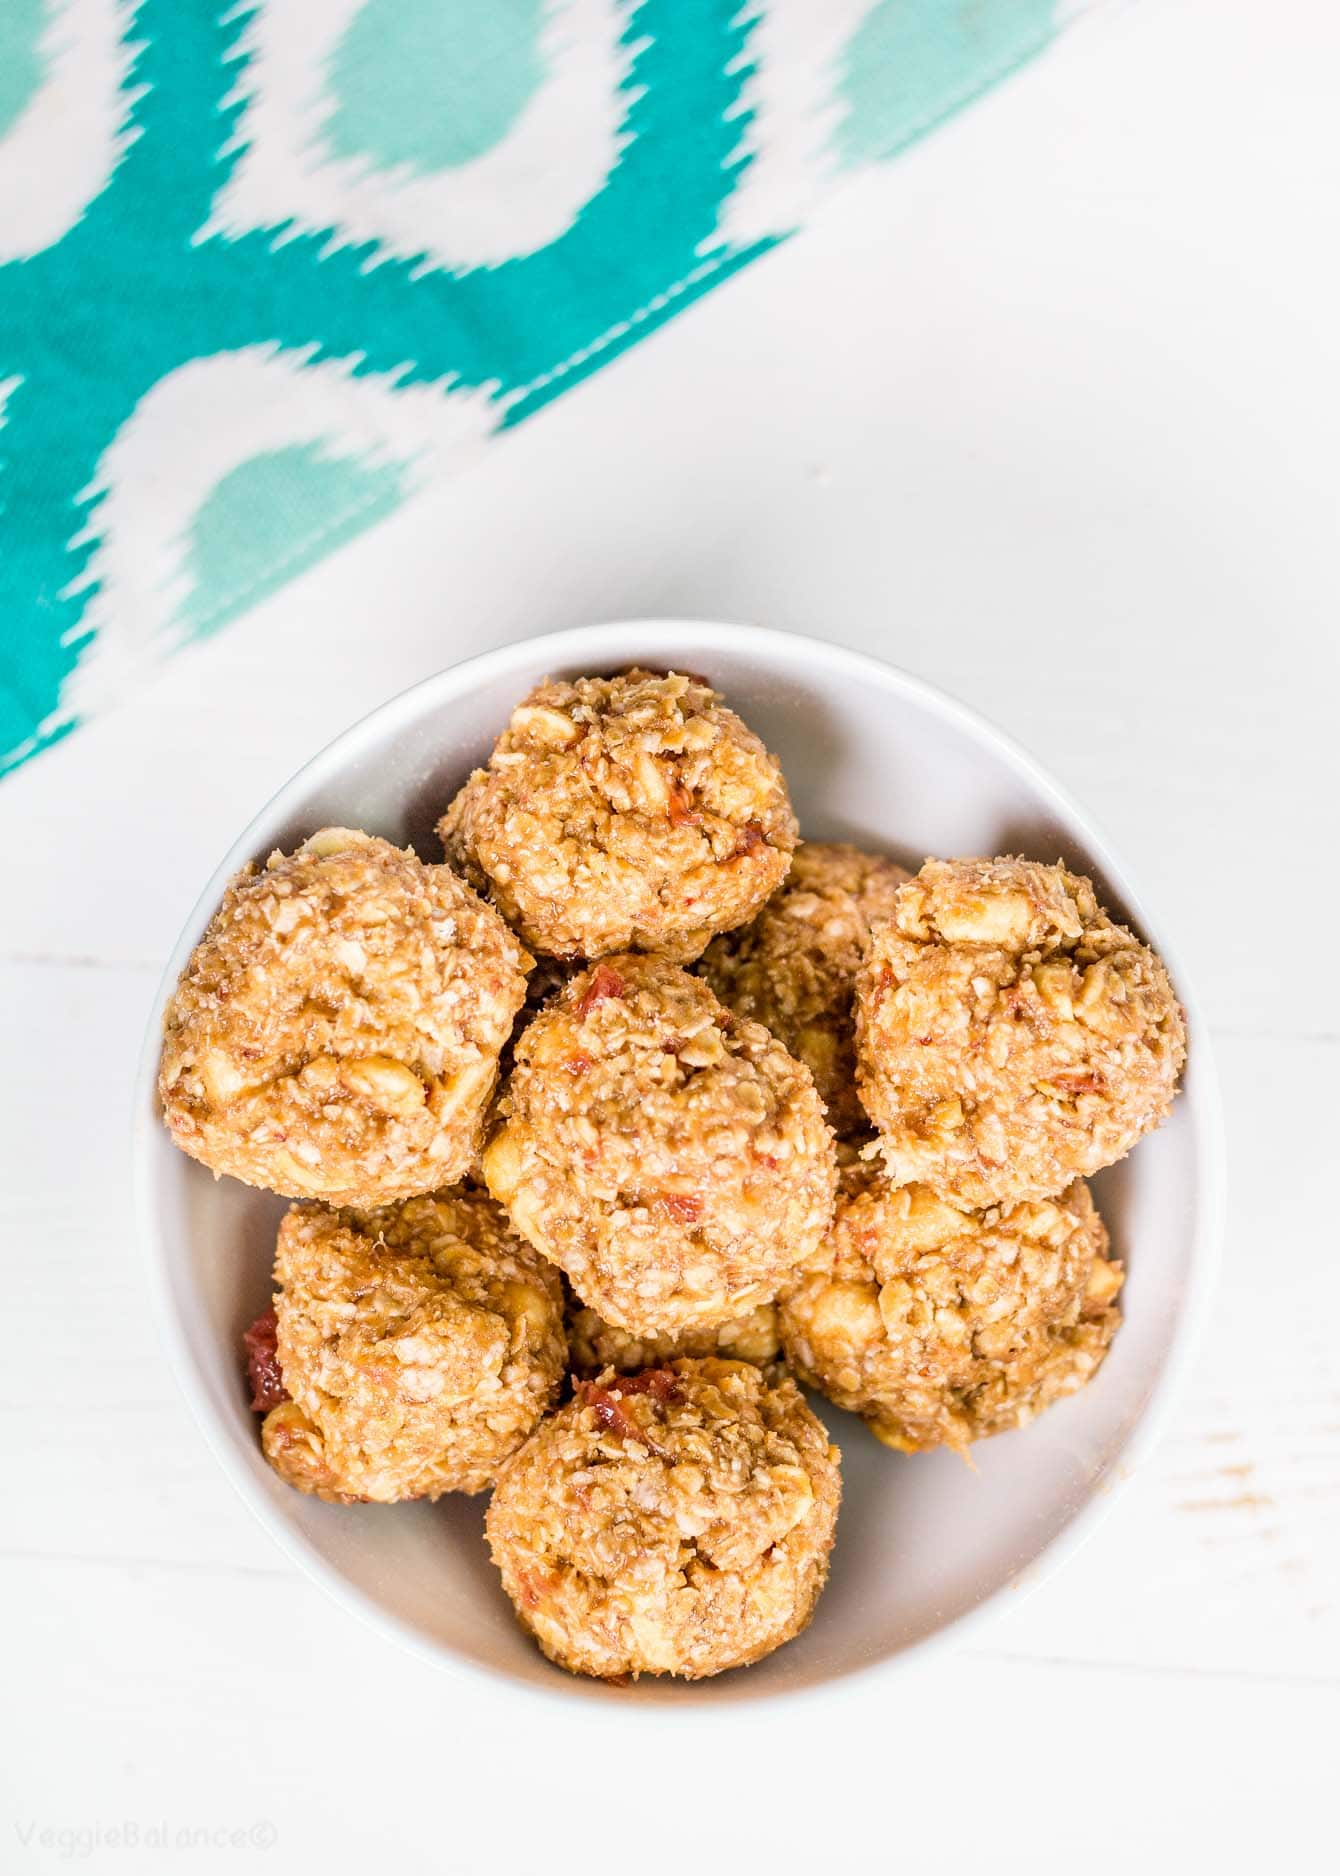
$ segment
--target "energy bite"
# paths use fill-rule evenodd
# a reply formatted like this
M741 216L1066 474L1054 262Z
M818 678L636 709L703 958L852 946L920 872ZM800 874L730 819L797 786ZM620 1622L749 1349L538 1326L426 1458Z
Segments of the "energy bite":
M681 1360L628 1378L607 1371L596 1381L580 1382L575 1400L548 1419L502 1471L487 1514L485 1533L518 1618L550 1659L572 1671L605 1678L667 1673L695 1680L759 1660L806 1627L826 1577L840 1497L839 1454L789 1378L773 1387L747 1362Z
M1122 1157L1168 1114L1185 1054L1185 1021L1166 972L1156 955L1101 910L1090 881L1059 866L1007 858L929 862L899 893L893 920L877 930L857 982L858 1080L863 1103L880 1131L885 1163L894 1183L922 1182L967 1207L1048 1195Z
M558 1274L512 1233L503 1214L483 1192L461 1189L369 1211L333 1211L311 1204L292 1207L281 1224L276 1252L273 1327L263 1317L246 1335L254 1407L266 1412L261 1442L270 1464L297 1489L338 1502L388 1502L483 1490L554 1402L567 1357Z
M475 1158L502 1048L525 996L529 958L498 916L445 865L423 865L412 852L359 832L328 827L288 856L275 852L260 870L249 866L235 879L180 978L166 1013L159 1085L165 1120L177 1145L213 1170L287 1196L319 1198L335 1204L377 1204L439 1188L459 1180Z
M1056 1199L1015 1203L977 1212L960 1209L919 1184L895 1189L876 1166L859 1162L844 1169L831 1236L778 1310L785 1355L798 1375L837 1404L863 1416L881 1441L903 1452L917 1452L942 1444L963 1452L971 1441L1026 1424L1055 1399L1081 1389L1097 1369L1118 1326L1122 1266L1109 1258L1107 1232L1082 1181Z
M569 1366L575 1374L589 1377L608 1367L629 1374L678 1359L713 1357L746 1361L765 1369L778 1360L780 1347L777 1306L773 1303L760 1304L747 1313L695 1326L677 1335L638 1337L605 1321L595 1310L574 1302L568 1313Z
M634 949L686 961L697 957L714 934L746 921L785 877L798 832L779 765L755 735L697 678L634 669L619 676L544 683L516 707L485 768L473 773L438 825L447 855L537 951L578 960Z
M872 926L892 918L897 889L912 876L895 862L848 845L802 842L797 846L787 880L749 924L712 940L699 969L724 1003L738 1015L762 1022L811 1071L835 1132L845 1137L869 1127L855 1086L854 1001L857 972L867 953Z
M513 1072L498 1104L502 1122L482 1156L486 1183L524 1237L564 1270L579 1298L611 1324L639 1338L670 1337L772 1301L784 1279L814 1250L829 1222L836 1180L834 1147L811 1076L763 1026L731 1017L705 983L664 960L625 953L578 973L518 1037Z

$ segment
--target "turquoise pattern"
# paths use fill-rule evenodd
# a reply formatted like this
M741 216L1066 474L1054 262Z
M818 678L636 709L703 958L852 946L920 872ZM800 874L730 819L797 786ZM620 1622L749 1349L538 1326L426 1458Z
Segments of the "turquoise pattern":
M328 456L312 444L298 444L259 454L223 475L200 506L191 529L186 561L192 580L181 614L192 638L204 638L221 628L243 604L254 603L321 557L326 549L328 521L332 515L360 515L364 527L397 508L405 492L405 475L395 463L375 465Z
M1047 41L1052 32L1053 0L1019 0L1001 7L988 0L878 0L849 40L842 63L839 92L845 107L836 139L845 166L886 158L957 106L1007 72Z
M458 408L487 432L518 423L785 236L793 222L779 202L774 231L742 241L729 236L730 197L747 171L765 180L769 135L788 135L756 51L763 6L723 0L329 0L105 2L120 22L121 53L107 76L120 126L100 183L55 239L0 264L0 770L56 740L173 649L213 632L254 599L381 516L451 460L442 424ZM1031 0L982 5L876 0L834 77L843 104L831 169L879 157L1048 37L1051 11ZM60 74L43 60L41 0L6 0L0 16L0 212L5 204L6 118L36 122ZM328 9L337 27L307 94L285 98L266 44L305 45ZM468 246L516 224L516 251L472 260ZM523 139L572 110L573 133L538 151ZM803 54L806 0L773 1ZM367 196L335 197L352 157ZM389 233L369 235L357 218L384 210ZM290 147L276 155L286 110L294 121ZM497 188L496 214L468 194ZM560 195L571 144L573 202ZM189 514L171 510L202 477ZM314 190L299 209L285 191ZM189 425L171 400L191 398Z
M9 131L39 87L45 68L41 39L47 21L46 0L5 0L5 6L0 9L0 138Z
M419 172L458 167L486 153L500 142L540 83L542 68L539 40L543 11L541 0L492 0L484 7L475 0L366 0L340 39L329 69L329 89L336 103L326 127L326 142L336 157L368 159L375 167L390 169L402 164Z

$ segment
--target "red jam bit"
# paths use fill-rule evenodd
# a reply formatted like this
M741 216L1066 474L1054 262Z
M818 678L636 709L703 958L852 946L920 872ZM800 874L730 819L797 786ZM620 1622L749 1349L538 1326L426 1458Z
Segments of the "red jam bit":
M517 1583L520 1599L524 1607L533 1610L539 1606L543 1598L552 1594L557 1586L555 1580L551 1575L538 1573L518 1572Z
M656 1194L652 1202L677 1223L688 1226L700 1221L703 1211L703 1201L697 1195L670 1191Z
M669 784L667 814L672 826L701 824L702 815L694 806L694 798L691 792L676 781Z
M618 1437L636 1440L649 1445L653 1444L624 1410L621 1397L593 1382L582 1381L577 1384L576 1392L583 1405L591 1408L601 1426Z
M252 1392L251 1407L254 1412L265 1414L290 1398L285 1386L277 1354L277 1320L272 1308L258 1317L245 1332L242 1339L247 1358L247 1372Z
M579 1051L568 1057L564 1064L567 1072L575 1077L580 1077L589 1071L593 1065L593 1058L583 1051Z
M623 1404L625 1398L645 1394L660 1405L679 1397L678 1379L670 1370L651 1370L633 1377L622 1377L609 1388L588 1380L577 1382L576 1395L582 1404L591 1408L601 1426L619 1438L633 1440L645 1446L659 1458L669 1459L667 1452L626 1410Z
M750 821L743 824L738 831L732 858L741 858L755 853L766 844L766 837L763 828L756 822Z
M596 967L587 986L576 1003L576 1013L579 1019L584 1019L595 1005L608 998L622 999L626 995L627 987L622 977L610 966L600 962Z
M637 1374L620 1378L615 1385L615 1390L620 1396L647 1395L662 1404L680 1399L682 1395L680 1379L671 1368L647 1369Z

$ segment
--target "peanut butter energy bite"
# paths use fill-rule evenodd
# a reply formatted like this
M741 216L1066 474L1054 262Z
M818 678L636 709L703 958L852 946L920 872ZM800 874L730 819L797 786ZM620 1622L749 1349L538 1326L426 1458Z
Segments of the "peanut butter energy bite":
M653 952L685 962L698 956L713 935L746 921L785 877L798 832L779 765L756 737L704 682L680 674L658 675L636 669L616 677L545 683L518 705L484 769L475 771L438 825L448 856L480 890L485 890L528 945L545 954L591 959L626 949Z
M238 875L185 968L167 1010L158 1090L175 1144L213 1170L291 1197L313 1197L340 1204L375 1204L435 1189L461 1178L475 1158L501 1051L525 995L528 957L500 918L445 865L423 865L414 854L359 832L329 827L296 850Z
M486 1517L487 1540L520 1620L550 1659L572 1671L605 1678L665 1673L696 1679L759 1660L806 1627L826 1576L840 1498L839 1455L791 1380L771 1387L756 1368L742 1362L682 1360L629 1378L608 1371L597 1381L580 1382L576 1399L548 1419L502 1471Z
M575 1374L590 1377L608 1367L628 1374L686 1357L716 1357L746 1361L767 1369L781 1354L777 1307L774 1303L761 1304L744 1314L704 1323L673 1336L637 1337L604 1321L594 1309L575 1303L568 1313L569 1365Z
M1108 1258L1108 1236L1082 1181L1058 1198L1017 1203L980 1212L961 1210L918 1184L897 1189L869 1162L845 1168L830 1240L779 1308L784 1350L796 1373L839 1405L861 1414L881 1440L900 1451L918 1452L943 1443L962 1452L971 1441L1024 1425L1056 1399L1081 1389L1097 1369L1118 1326L1122 1265Z
M1099 907L1090 881L1064 868L1008 858L928 862L898 896L893 920L876 931L857 986L858 1077L863 1103L880 1130L887 1169L896 1184L919 1181L970 1207L1051 1194L1122 1157L1168 1114L1185 1054L1185 1024L1172 985L1158 957Z
M388 1502L483 1490L552 1404L566 1363L561 1287L556 1271L511 1232L503 1214L483 1192L460 1189L369 1211L336 1212L313 1204L291 1207L278 1233L274 1332L267 1337L264 1317L247 1334L254 1407L266 1411L261 1440L269 1463L296 1488L336 1502Z
M579 972L518 1037L514 1069L498 1105L503 1121L482 1156L485 1181L525 1237L564 1270L581 1300L612 1325L640 1338L673 1336L772 1301L785 1277L817 1246L830 1218L836 1178L834 1147L811 1076L761 1025L732 1018L705 983L664 960L626 953Z
M854 1006L856 975L869 947L871 927L892 918L895 893L911 876L896 863L846 844L800 843L786 881L748 925L712 940L699 969L724 1003L738 1015L762 1022L812 1073L833 1127L842 1137L869 1128L855 1085Z

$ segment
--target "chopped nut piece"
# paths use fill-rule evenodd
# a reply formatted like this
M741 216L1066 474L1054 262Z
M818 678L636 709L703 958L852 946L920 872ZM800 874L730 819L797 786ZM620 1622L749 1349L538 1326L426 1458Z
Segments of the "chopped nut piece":
M314 858L326 858L349 850L358 846L375 844L375 838L359 830L342 827L327 827L310 836L300 847L300 852ZM273 863L279 856L272 855L269 863Z
M343 1065L342 1076L348 1086L388 1113L404 1117L412 1114L425 1103L426 1090L419 1077L400 1063L383 1056L355 1060Z
M510 726L513 736L522 741L531 741L557 748L566 748L578 740L581 734L580 726L565 711L536 704L522 704L513 711Z

